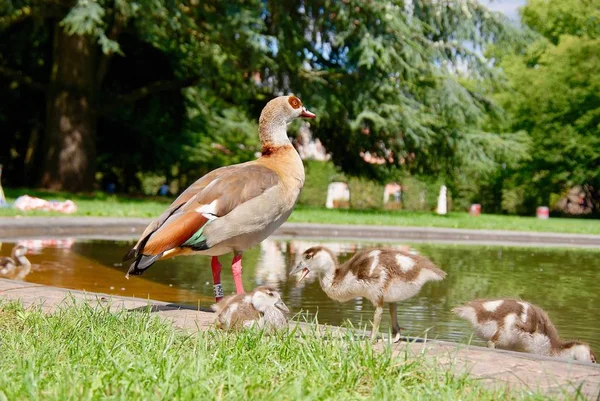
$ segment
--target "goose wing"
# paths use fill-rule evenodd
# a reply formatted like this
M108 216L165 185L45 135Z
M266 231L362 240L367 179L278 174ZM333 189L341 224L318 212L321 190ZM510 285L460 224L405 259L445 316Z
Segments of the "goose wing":
M242 164L217 169L199 179L181 194L166 211L149 225L134 248L129 251L124 260L136 258L129 270L128 274L141 274L167 251L179 247L187 247L197 250L209 249L203 236L204 228L213 221L226 215L244 203L259 196L267 190L280 182L277 173L265 166L250 162Z

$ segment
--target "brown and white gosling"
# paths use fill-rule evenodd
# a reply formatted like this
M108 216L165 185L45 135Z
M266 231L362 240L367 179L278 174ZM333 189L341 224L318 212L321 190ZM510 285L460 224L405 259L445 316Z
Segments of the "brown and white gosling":
M3 276L20 279L24 278L29 272L31 268L31 264L27 257L25 256L28 250L24 245L15 245L11 252L11 257L4 257L0 258L0 275ZM19 271L15 273L18 267Z
M509 299L477 299L469 302L452 310L455 314L471 323L477 336L488 342L488 347L527 352L542 355L568 358L580 361L596 363L596 357L588 344L576 341L570 341L566 342L560 339L558 332L545 311L539 307L527 302Z
M277 330L286 328L288 324L287 314L289 310L282 300L280 294L271 288L266 286L257 287L253 292L233 295L224 298L219 302L212 306L213 310L217 313L216 326L224 330L230 330L243 329L251 327L255 327L269 331Z
M373 341L377 339L384 303L389 303L389 308L392 324L392 334L394 343L400 340L400 328L397 318L397 302L411 298L419 292L424 284L430 281L440 281L446 277L446 273L433 264L430 260L423 256L410 254L401 250L389 248L374 248L358 251L350 260L340 265L335 254L326 247L317 246L307 249L303 254L300 263L291 271L290 275L302 273L298 281L302 281L310 271L318 273L321 288L331 298L340 302L345 302L358 297L363 297L371 301L376 308L373 321L371 337Z

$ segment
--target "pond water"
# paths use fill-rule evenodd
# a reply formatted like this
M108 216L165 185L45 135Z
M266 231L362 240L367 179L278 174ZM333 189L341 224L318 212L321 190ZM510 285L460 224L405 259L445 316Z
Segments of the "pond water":
M600 267L598 263L600 251L581 249L528 248L433 244L409 244L411 248L428 257L449 274L445 281L425 284L420 294L400 304L398 308L400 326L407 329L403 334L463 342L470 341L472 330L466 322L455 317L450 311L452 307L475 298L500 297L515 297L537 304L546 310L564 339L579 339L590 343L595 350L600 351ZM30 250L28 256L33 264L31 272L25 277L26 281L67 288L149 298L207 308L213 303L210 258L199 256L183 257L157 262L143 275L126 280L124 276L126 268L118 262L134 242L75 240L22 241ZM354 324L367 324L373 316L374 309L370 302L358 299L342 304L332 301L324 294L315 278L310 276L299 285L287 274L298 260L301 252L311 246L323 243L339 254L342 261L348 259L358 248L375 245L340 242L268 239L259 246L245 252L243 278L246 291L262 284L270 284L280 290L287 305L292 312L303 312L311 316L317 314L319 322L338 326L348 320ZM229 266L230 256L226 255L220 259L223 265L222 281L226 293L235 290ZM0 249L0 256L9 255L13 245L5 242ZM385 312L381 329L388 330L390 316ZM473 337L472 343L483 344ZM396 244L402 248L408 244Z

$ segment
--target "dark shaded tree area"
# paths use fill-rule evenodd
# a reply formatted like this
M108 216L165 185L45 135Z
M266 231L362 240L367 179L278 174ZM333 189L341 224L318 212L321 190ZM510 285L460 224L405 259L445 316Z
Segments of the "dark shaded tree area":
M490 100L490 90L499 82L495 69L479 53L489 44L521 41L520 32L476 2L391 1L236 1L13 0L0 7L0 121L5 145L0 150L0 161L6 165L6 183L76 191L89 190L104 182L114 181L124 193L140 190L140 172L178 178L182 184L219 165L251 159L258 148L255 122L265 102L275 95L294 92L320 116L311 128L333 154L333 161L346 172L385 180L402 173L457 178L468 164L489 171L523 156L527 145L518 134L496 134L483 128L500 113ZM367 152L388 161L382 165L367 164L360 155Z

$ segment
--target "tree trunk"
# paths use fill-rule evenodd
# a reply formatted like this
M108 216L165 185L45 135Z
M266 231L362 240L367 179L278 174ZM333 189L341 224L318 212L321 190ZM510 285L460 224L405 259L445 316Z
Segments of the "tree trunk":
M95 170L96 144L95 138L96 124L96 116L93 110L96 92L95 76L97 50L93 38L87 36L67 35L57 21L54 26L53 53L53 62L47 98L46 130L43 146L44 158L41 179L41 187L54 190L85 191L93 189Z

